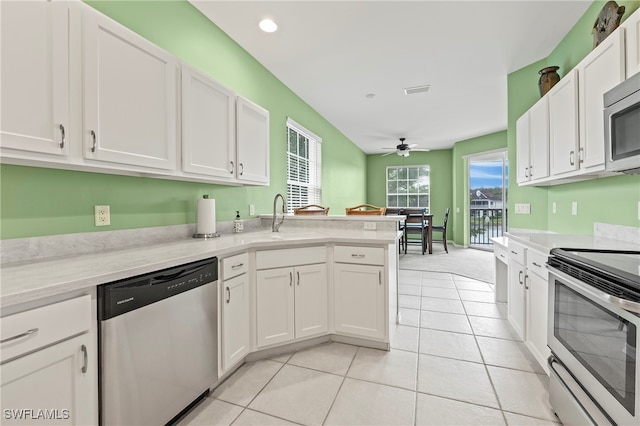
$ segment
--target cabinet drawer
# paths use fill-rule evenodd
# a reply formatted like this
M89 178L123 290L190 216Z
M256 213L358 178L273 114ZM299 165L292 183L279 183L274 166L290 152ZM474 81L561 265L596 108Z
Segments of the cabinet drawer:
M547 271L546 267L547 257L545 254L529 249L527 252L527 269L528 273L534 273L536 274L545 280L547 279Z
M513 241L509 241L508 248L509 253L509 257L513 260L523 265L525 264L525 256L526 248L522 245Z
M380 265L384 265L384 249L380 247L368 247L346 246L336 246L334 252L335 262L358 264Z
M225 280L229 279L247 272L248 270L248 253L244 253L222 259L222 279Z
M496 259L504 263L508 263L509 257L509 253L507 249L501 246L494 244L494 255Z
M0 363L34 350L89 330L91 326L91 297L87 295L23 312L5 317L0 319L0 339L4 341L0 346Z
M256 269L267 269L319 263L326 263L326 246L319 247L312 247L289 249L265 250L256 252Z

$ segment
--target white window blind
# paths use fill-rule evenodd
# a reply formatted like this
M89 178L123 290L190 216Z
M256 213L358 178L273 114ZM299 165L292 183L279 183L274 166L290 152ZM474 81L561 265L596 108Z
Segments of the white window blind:
M287 122L287 136L288 140L287 149L287 210L293 213L293 209L310 204L316 204L321 205L321 139L288 117Z
M411 208L426 208L428 213L430 210L430 167L426 165L417 166L387 167L386 191L388 208L400 208L404 207Z

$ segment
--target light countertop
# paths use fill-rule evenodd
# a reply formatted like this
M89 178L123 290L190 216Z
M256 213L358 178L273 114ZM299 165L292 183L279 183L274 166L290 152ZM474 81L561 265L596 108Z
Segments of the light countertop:
M207 240L190 238L170 243L76 256L72 256L36 262L3 266L1 270L0 301L0 309L14 305L114 281L215 256L223 257L250 249L274 249L298 245L321 244L382 245L394 243L401 235L396 231L372 231L341 229L288 229L275 233L264 231L229 235Z
M635 243L608 238L591 235L583 235L561 234L537 232L528 233L526 232L510 232L506 234L508 239L518 242L543 253L548 254L552 248L560 247L565 248L609 249L616 250L635 250L640 251L640 243Z

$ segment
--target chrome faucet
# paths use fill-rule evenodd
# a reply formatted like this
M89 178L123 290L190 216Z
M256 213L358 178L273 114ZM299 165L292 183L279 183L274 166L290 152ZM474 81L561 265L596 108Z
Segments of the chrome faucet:
M284 215L286 212L286 202L284 196L279 193L274 197L273 210L272 232L278 232L283 223L285 218ZM282 209L283 215L282 219L278 222L276 224L277 214L277 210L276 212L278 198L282 199Z

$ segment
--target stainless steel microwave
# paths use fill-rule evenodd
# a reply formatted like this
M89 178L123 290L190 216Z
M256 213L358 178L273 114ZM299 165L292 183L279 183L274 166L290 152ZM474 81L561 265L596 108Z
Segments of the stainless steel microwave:
M605 167L607 171L640 174L640 72L632 76L604 94L605 157Z

